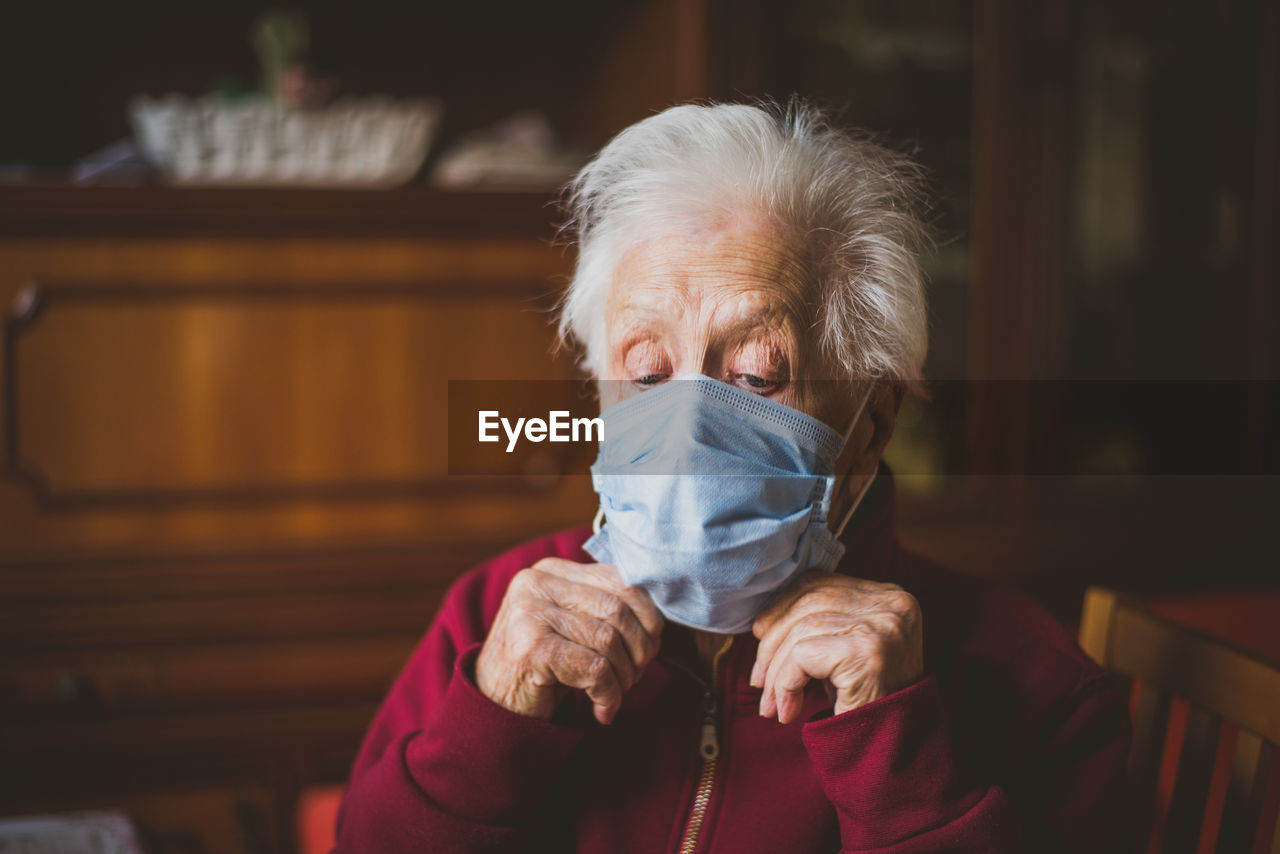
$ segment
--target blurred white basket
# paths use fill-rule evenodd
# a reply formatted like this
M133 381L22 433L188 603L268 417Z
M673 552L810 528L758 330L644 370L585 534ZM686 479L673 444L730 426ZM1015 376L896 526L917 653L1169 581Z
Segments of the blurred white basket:
M265 98L228 99L208 96L196 100L174 94L158 99L140 95L130 103L130 115L138 141L150 160L174 183L190 184L385 187L401 184L412 178L425 158L443 110L437 100L375 97L342 100L323 108L279 108Z

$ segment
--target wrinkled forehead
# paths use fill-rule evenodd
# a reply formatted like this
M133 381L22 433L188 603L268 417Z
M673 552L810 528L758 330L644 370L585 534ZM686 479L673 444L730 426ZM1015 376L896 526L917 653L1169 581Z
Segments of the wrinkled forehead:
M638 241L621 255L609 294L606 337L612 363L619 364L637 341L649 341L662 352L678 352L690 357L685 371L703 355L746 347L754 362L784 365L789 385L779 400L833 425L846 424L850 385L847 379L833 375L821 354L815 333L817 305L813 270L800 243L765 223L748 221L661 235Z
M799 242L786 236L765 221L745 220L727 224L715 223L690 228L685 232L669 232L638 240L621 254L610 286L608 319L612 322L628 323L643 319L655 323L686 324L696 319L731 324L755 321L794 324L803 329L812 324L811 291L812 275Z

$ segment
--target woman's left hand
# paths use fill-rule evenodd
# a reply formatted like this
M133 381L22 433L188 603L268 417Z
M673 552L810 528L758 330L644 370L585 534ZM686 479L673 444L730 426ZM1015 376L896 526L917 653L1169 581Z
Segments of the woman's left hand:
M787 587L754 621L753 632L760 642L750 684L763 689L760 714L789 724L801 710L804 686L812 679L825 680L834 698L834 714L841 714L904 688L923 677L923 660L921 614L916 599L899 586L810 570Z

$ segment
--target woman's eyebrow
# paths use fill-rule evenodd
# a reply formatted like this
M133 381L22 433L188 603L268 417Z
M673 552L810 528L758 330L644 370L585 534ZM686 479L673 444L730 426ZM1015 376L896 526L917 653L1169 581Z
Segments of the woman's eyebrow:
M614 316L622 321L624 325L624 331L629 332L641 326L650 326L664 329L670 326L672 318L672 313L669 305L665 307L647 304L630 299L615 309Z
M780 334L780 330L776 327L764 327L758 326L753 329L744 329L734 335L737 343L732 346L736 353L749 349L754 352L765 353L780 357L785 360L788 356L787 338Z
M770 301L759 306L742 315L726 319L723 325L718 326L716 331L725 335L739 336L746 339L758 333L774 335L784 331L787 326L798 327L799 323L798 319L785 303Z

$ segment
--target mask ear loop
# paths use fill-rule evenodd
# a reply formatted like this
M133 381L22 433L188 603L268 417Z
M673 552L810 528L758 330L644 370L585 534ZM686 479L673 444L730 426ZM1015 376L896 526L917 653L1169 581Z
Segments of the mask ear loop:
M593 520L592 526L593 534L598 534L602 527L605 517L605 513L603 505L599 505Z
M875 474L870 474L866 479L854 500L837 529L834 536L836 540L839 540L848 524L876 476Z
M868 476L837 528L834 535L835 539L839 540L872 483L875 477L875 473ZM871 393L874 388L874 381L869 384L860 405L852 420L844 438L846 445L863 413L869 400Z

